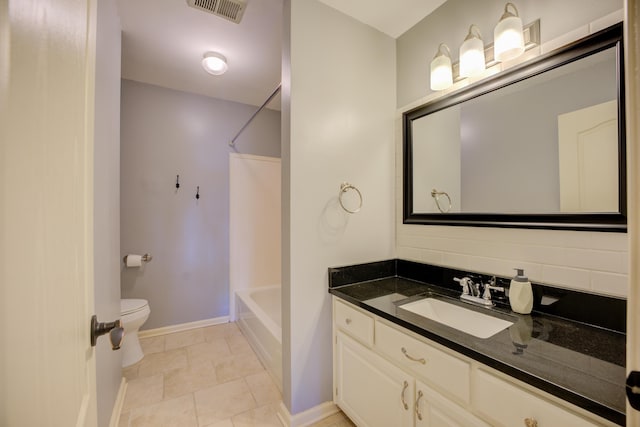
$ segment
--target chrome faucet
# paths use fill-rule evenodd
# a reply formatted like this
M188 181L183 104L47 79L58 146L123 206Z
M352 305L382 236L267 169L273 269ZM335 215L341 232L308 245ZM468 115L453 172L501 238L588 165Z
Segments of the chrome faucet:
M453 280L459 283L463 290L460 298L465 301L467 301L484 306L491 307L495 305L491 300L491 290L501 291L504 292L505 288L497 286L497 280L495 276L493 276L488 284L483 284L480 279L480 283L475 283L470 277L456 278ZM482 285L483 292L479 289Z
M484 286L483 299L487 300L491 300L491 290L502 292L506 294L506 290L505 288L501 286L497 286L497 280L496 276L492 276L488 284L484 284Z

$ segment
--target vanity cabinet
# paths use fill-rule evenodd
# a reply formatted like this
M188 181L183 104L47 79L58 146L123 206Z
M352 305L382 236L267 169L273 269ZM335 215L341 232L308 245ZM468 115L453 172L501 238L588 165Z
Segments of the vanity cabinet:
M593 423L543 398L532 394L508 381L502 379L480 368L475 373L474 389L473 394L475 408L495 425L513 426L524 425L523 420L531 420L528 425L542 427L552 426L575 427L595 427L603 424Z
M338 300L334 300L334 333L335 337L334 358L334 402L360 427L485 427L489 426L421 381L407 366L406 362L418 364L417 369L433 376L440 387L451 390L455 394L460 394L454 382L462 378L465 383L462 394L468 401L469 381L468 376L469 364L445 354L438 350L405 335L375 320L373 316L364 313ZM406 351L399 350L401 358L390 349L398 346ZM447 370L462 368L462 375ZM413 360L412 353L420 356ZM385 352L374 351L381 347Z
M446 398L439 393L428 386L420 380L416 380L415 423L415 427L491 427L486 423Z
M358 426L367 427L409 427L413 426L414 381L412 377L341 332L337 332L336 341L336 381L335 402Z
M333 301L334 361L334 402L360 427L490 427L558 427L575 427L614 426L614 424L540 391L536 391L507 376L464 356L454 352L335 297Z

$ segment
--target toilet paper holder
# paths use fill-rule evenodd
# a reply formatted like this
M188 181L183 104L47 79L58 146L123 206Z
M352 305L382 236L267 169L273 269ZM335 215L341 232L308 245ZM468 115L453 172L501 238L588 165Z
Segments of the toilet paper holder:
M150 262L152 259L152 255L146 253L141 258L143 262ZM123 257L123 261L126 266L127 263L127 259L128 255L126 255Z

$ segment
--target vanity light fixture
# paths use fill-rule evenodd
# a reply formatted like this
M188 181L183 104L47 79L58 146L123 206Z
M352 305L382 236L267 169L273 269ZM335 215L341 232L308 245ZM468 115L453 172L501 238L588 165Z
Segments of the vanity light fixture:
M431 90L443 90L453 86L453 75L451 57L450 51L447 45L443 43L441 43L435 56L430 65L430 86Z
M223 74L227 71L228 67L226 58L222 54L215 52L206 52L203 57L202 61L202 65L205 70L210 74L215 75L219 75Z
M504 12L494 30L494 56L497 61L507 61L515 58L522 54L525 50L523 32L523 25L516 6L509 1L505 6ZM508 10L510 5L515 13L515 14Z
M473 23L469 28L469 32L459 50L459 73L460 77L470 77L481 73L486 69L485 54L485 50L481 34L479 28Z

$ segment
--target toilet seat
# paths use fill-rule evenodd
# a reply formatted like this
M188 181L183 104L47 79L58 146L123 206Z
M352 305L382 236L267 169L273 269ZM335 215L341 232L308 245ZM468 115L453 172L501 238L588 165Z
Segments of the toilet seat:
M122 316L137 312L144 309L146 307L148 307L148 301L143 299L121 299L121 316Z

